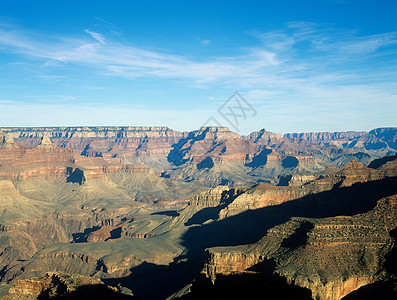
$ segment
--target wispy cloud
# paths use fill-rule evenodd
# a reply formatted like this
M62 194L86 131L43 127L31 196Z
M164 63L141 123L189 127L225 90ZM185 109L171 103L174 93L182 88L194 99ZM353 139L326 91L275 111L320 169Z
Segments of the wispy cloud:
M17 101L13 100L6 100L0 99L0 104L10 104L17 103Z
M87 32L86 33L90 35L96 40L102 44L105 44L105 39L102 34L97 33L89 30L87 29L83 31Z
M370 35L361 35L356 31L325 27L311 22L289 22L284 28L269 32L254 32L251 46L238 49L241 54L232 56L204 57L187 56L172 52L148 50L115 40L91 29L82 30L78 38L64 37L45 37L8 27L0 27L0 50L20 54L41 66L44 71L48 70L49 76L63 75L62 68L66 65L104 76L115 76L132 80L138 78L171 79L191 87L217 87L243 91L245 95L256 107L260 116L277 130L285 122L296 122L296 127L305 130L301 118L320 124L326 120L331 124L337 114L346 119L350 118L357 121L371 111L380 115L383 109L391 120L390 111L397 110L397 88L389 84L397 74L397 32L389 32ZM182 121L181 116L193 116L185 113L169 112L174 118L170 118L168 125ZM103 110L96 108L98 115L104 115L107 108ZM94 85L82 88L95 90L101 88ZM200 40L202 45L208 45L210 40ZM395 57L380 65L380 62L386 58ZM47 110L52 113L56 109L48 106ZM223 101L218 97L210 102ZM2 102L3 108L11 103ZM9 110L16 106L9 105ZM31 108L24 106L26 110Z
M251 83L253 88L261 82L291 82L291 77L309 77L315 75L323 76L325 72L329 75L330 69L320 71L335 62L331 59L346 60L364 56L376 53L380 48L397 44L397 33L392 32L368 36L359 36L350 31L342 31L333 32L327 29L320 29L318 25L306 22L291 22L282 30L264 33L254 33L261 42L258 46L242 49L242 55L232 57L226 56L213 59L193 59L180 55L151 51L106 39L102 34L88 29L84 30L95 41L90 41L86 39L50 38L42 40L33 40L26 34L19 31L0 28L0 44L3 49L23 54L30 57L44 59L42 66L55 68L63 64L71 64L93 68L105 75L119 76L131 79L139 77L155 77L188 80L192 80L197 84L213 83L222 84L233 84L239 82L248 87ZM345 70L332 71L340 76L347 76ZM210 40L201 40L202 45L208 44Z

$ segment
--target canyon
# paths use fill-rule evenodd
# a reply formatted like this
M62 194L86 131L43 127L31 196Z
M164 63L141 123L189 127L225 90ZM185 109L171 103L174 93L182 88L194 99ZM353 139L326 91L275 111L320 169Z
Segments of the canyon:
M0 293L6 299L33 299L75 293L85 286L92 286L118 297L142 299L236 299L251 292L275 293L279 292L296 295L296 299L340 299L380 283L389 283L391 296L397 285L395 263L395 233L397 225L397 128L378 128L369 132L289 133L283 135L262 130L241 136L225 127L204 127L191 132L181 132L163 127L44 127L40 128L0 128Z

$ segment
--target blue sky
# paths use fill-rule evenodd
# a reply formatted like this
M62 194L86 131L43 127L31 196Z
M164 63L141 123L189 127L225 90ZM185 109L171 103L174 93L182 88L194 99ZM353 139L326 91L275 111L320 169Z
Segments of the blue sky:
M364 130L386 126L397 126L397 0L374 1L360 0L266 1L106 1L14 1L0 1L0 127L4 126L163 125L178 130L193 130L204 124L209 118L242 134L263 128L280 133L289 132ZM228 112L236 115L227 121L219 110L235 91L239 92L253 109L242 111L232 101ZM238 120L238 124L230 124L230 120Z

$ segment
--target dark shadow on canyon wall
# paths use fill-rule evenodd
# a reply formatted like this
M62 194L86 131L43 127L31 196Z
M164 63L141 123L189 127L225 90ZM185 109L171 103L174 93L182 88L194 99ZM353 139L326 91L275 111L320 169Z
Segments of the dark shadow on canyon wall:
M218 275L214 283L203 275L199 275L193 282L190 293L179 298L185 300L230 300L253 299L284 299L311 300L311 290L288 284L285 278L271 273L240 273L226 276L222 275Z
M202 209L193 215L185 224L186 226L195 225L200 225L209 220L216 220L219 218L219 214L222 209L223 209L232 202L240 195L241 195L242 191L237 189L230 189L230 190L222 192L221 199L224 199L222 203L215 207L206 207Z
M205 248L220 246L234 246L244 244L255 243L265 235L268 229L287 221L292 217L322 218L343 215L349 216L366 212L374 208L378 200L397 193L397 176L380 180L363 183L357 183L349 187L337 188L316 194L309 195L299 199L286 202L280 205L266 207L255 210L250 210L228 218L200 226L191 227L183 236L183 244L188 250L186 255L188 258L193 257L203 252Z
M316 194L310 195L278 205L254 210L250 210L228 218L199 226L193 226L182 236L182 244L187 249L183 256L179 257L170 266L162 266L145 263L131 269L132 273L129 277L107 280L106 283L111 284L119 283L131 289L136 296L143 299L164 299L171 294L192 281L192 279L197 277L203 265L205 249L210 247L221 246L235 246L244 244L255 243L265 235L268 229L287 221L292 217L322 218L343 215L349 216L366 212L374 208L378 200L397 193L397 176L380 180L363 183L357 183L349 187L337 188ZM309 228L301 228L302 232L287 242L292 245L304 243L304 233ZM197 220L192 220L191 224L197 224ZM260 280L266 279L259 276Z
M267 156L273 151L270 149L264 149L252 158L252 159L253 160L245 165L252 168L256 168L261 166L266 165L268 157L267 159Z
M196 166L198 170L205 169L211 169L214 165L214 163L211 157L206 157L206 158L196 165Z
M283 159L281 163L283 168L294 168L298 166L299 164L299 160L296 158L292 156L288 156L284 159Z
M372 300L376 299L387 300L393 300L397 299L397 282L390 280L388 281L381 281L371 284L364 286L342 298L344 300Z
M82 185L85 181L85 179L84 172L78 168L75 168L73 171L73 168L69 167L67 167L67 172L68 176L66 182L75 183L79 183L77 184Z
M175 165L176 166L180 166L190 160L184 158L186 151L190 150L193 143L188 147L186 148L182 148L186 143L194 141L194 142L199 141L204 139L206 135L209 130L209 128L205 128L201 133L201 134L195 137L196 132L189 132L188 136L186 138L182 138L176 143L172 145L172 148L167 157L167 161ZM209 151L210 150L210 146L208 149L203 149Z
M43 292L38 296L37 300L90 300L88 299L97 300L108 300L112 299L119 300L139 300L136 297L122 294L113 290L105 285L87 285L78 287L75 291L67 292L65 286L65 290L62 290L62 286L58 286L58 290L52 291L47 290Z
M369 168L373 168L375 169L385 164L390 161L393 161L397 159L397 154L393 156L388 155L384 157L377 159L373 160L368 166Z

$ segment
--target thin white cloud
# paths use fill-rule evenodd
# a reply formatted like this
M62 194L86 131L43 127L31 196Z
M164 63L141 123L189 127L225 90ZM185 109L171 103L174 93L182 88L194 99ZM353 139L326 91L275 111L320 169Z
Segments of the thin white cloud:
M102 34L101 34L91 31L87 29L85 30L84 30L87 34L91 35L94 39L98 41L102 44L106 44L105 39Z
M347 59L351 59L352 57L357 58L374 53L383 47L397 44L397 32L391 32L389 33L384 33L372 35L361 37L357 37L349 35L342 37L319 37L315 40L312 41L315 50L331 53L339 58Z
M41 66L55 68L61 64L71 64L94 68L107 75L119 76L131 79L141 77L154 77L193 80L198 86L209 83L234 84L239 83L239 86L255 88L258 84L262 83L290 82L292 77L309 77L313 75L322 75L331 71L316 71L320 68L332 64L332 57L342 60L374 53L383 47L395 44L397 40L396 33L389 33L367 36L354 36L352 32L333 33L329 30L320 30L316 24L301 22L289 22L284 30L255 34L262 41L262 45L245 49L242 55L231 57L220 57L213 59L192 60L180 55L151 51L112 41L107 41L102 34L87 29L83 31L90 35L96 42L91 42L84 39L61 39L33 40L26 34L12 30L0 29L0 45L5 49L32 57L46 60ZM309 49L303 50L299 48L301 43L309 43ZM346 71L342 70L338 76L345 76ZM328 56L323 58L325 52ZM300 57L306 53L306 57Z
M382 48L391 47L388 55L396 51L397 33L393 32L364 36L350 30L323 28L317 24L304 22L290 22L282 29L276 31L253 34L257 39L256 46L242 48L240 55L211 58L194 58L157 51L151 51L115 41L91 30L84 30L91 38L84 36L79 39L63 38L33 38L19 31L0 28L0 50L21 54L39 61L44 70L48 68L53 76L59 66L70 65L107 76L116 76L129 79L144 78L172 79L194 87L204 87L213 86L235 90L244 90L246 98L250 100L264 120L276 128L292 122L297 129L304 131L309 129L299 121L303 118L310 124L332 123L331 112L348 120L349 117L357 123L362 119L368 119L368 110L378 114L385 110L385 119L393 119L390 111L396 111L396 100L397 87L386 83L394 81L397 71L391 67L395 60L382 69L375 63L368 63L374 55L382 56ZM169 112L174 118L166 124L180 124L197 114L193 113L185 119L176 112ZM98 109L98 115L102 116L111 124L111 119L105 117L106 107L103 111ZM352 60L360 63L350 67ZM207 119L209 115L204 115L200 121ZM55 113L56 109L46 109ZM87 124L95 119L87 119ZM114 115L118 115L119 111L114 111Z
M17 103L17 101L13 100L6 100L0 99L0 104L8 104Z

